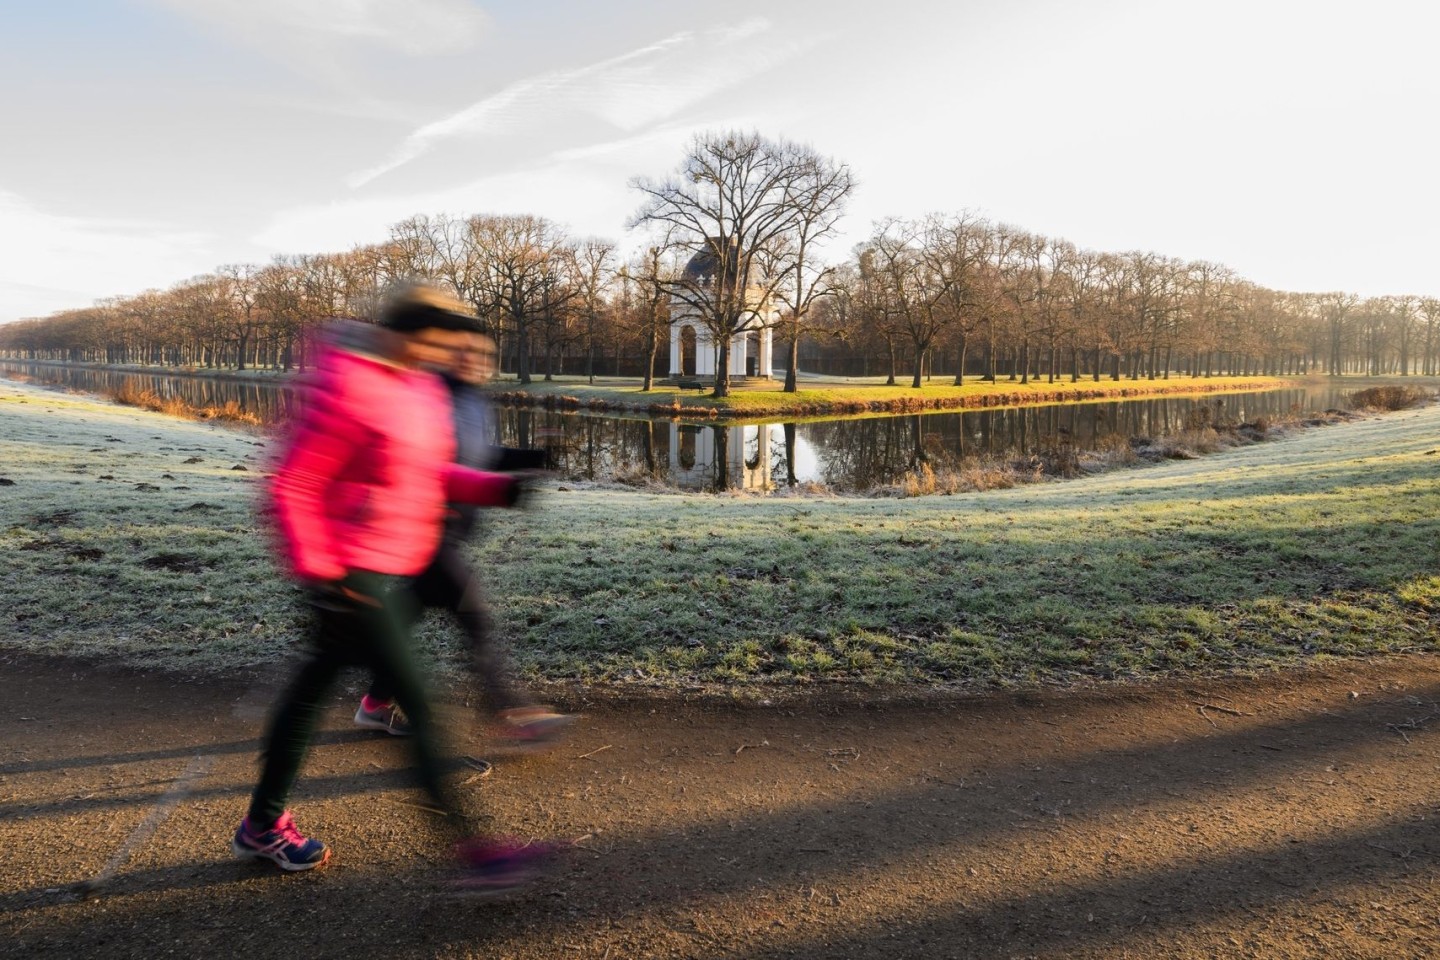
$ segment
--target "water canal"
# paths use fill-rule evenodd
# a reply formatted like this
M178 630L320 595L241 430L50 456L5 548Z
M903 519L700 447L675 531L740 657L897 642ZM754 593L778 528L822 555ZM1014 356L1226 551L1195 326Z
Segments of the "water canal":
M1119 439L1174 435L1202 406L1213 419L1244 422L1346 406L1345 391L1329 384L1258 392L1165 397L783 423L697 424L624 415L504 408L496 409L497 442L511 446L548 448L556 473L572 480L647 480L688 490L709 491L732 489L773 490L811 482L839 492L862 491L897 483L923 461L935 469L959 469L968 461L1042 457L1064 444L1077 451L1096 450ZM194 408L234 403L268 423L282 422L292 411L292 389L277 381L182 376L0 360L0 375L111 397L123 388L179 397Z

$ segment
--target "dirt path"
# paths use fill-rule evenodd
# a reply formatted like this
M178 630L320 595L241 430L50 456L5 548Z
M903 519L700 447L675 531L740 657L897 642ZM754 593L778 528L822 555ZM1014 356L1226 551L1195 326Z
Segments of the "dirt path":
M677 701L588 702L577 734L548 758L497 763L495 775L468 787L508 832L579 840L558 871L522 897L495 905L446 898L429 860L427 819L405 777L401 742L352 730L339 699L294 801L301 826L331 842L336 856L326 869L293 877L229 857L228 840L251 783L262 711L273 691L251 684L213 684L9 656L0 665L0 957L348 957L443 958L820 957L1430 957L1440 942L1440 659L1417 658L1242 682L866 705L837 698L757 706ZM72 886L108 871L114 876L98 894L81 900Z

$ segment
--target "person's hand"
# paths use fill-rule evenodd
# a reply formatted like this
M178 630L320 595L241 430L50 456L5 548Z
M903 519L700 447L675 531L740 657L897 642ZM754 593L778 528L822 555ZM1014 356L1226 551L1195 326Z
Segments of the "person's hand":
M557 474L553 471L542 469L523 469L509 473L512 483L509 505L513 507L524 505L524 501L532 499L534 495L534 485L543 480L553 479Z

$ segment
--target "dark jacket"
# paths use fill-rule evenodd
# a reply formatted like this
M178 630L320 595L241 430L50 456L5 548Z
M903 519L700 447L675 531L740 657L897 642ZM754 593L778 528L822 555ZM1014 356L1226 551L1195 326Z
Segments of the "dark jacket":
M544 452L499 446L496 426L489 402L478 387L460 380L445 376L444 381L451 395L456 445L456 463L473 469L502 473L543 468ZM453 503L445 525L444 536L448 542L457 543L468 539L474 531L477 521L478 507Z

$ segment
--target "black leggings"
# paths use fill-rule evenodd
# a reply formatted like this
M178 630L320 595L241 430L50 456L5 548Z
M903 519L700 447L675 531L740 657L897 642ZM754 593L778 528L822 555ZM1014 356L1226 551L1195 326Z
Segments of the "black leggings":
M433 717L409 635L415 617L413 596L392 577L364 571L351 571L343 586L373 602L328 595L312 598L316 622L311 650L272 714L265 739L262 774L249 807L250 823L257 829L267 829L281 815L309 747L322 705L342 668L361 667L386 680L412 728L411 742L419 781L438 808L460 828L458 809L445 785Z
M460 624L471 652L473 665L484 686L486 708L492 713L529 704L528 699L516 689L510 676L507 651L495 638L479 580L472 572L455 542L446 538L429 567L410 583L415 602L410 607L417 619L426 607L449 610ZM385 676L377 673L369 690L369 696L376 700L389 701L399 694Z

